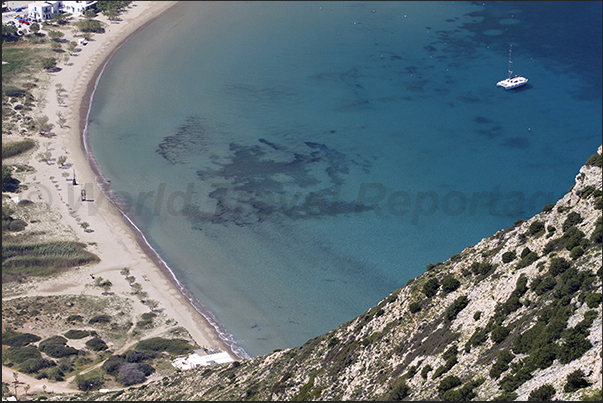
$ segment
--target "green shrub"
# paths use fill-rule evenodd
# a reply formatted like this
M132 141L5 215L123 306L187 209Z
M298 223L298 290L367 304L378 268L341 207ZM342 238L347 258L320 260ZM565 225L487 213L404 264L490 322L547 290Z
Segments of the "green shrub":
M509 263L516 259L516 252L514 251L510 251L503 253L502 258L503 263Z
M416 313L420 311L421 309L421 304L418 302L414 302L409 304L409 311L412 313Z
M475 312L473 317L475 321L478 321L481 317L482 312L481 311L477 311Z
M433 369L431 365L427 364L422 370L421 373L421 377L426 380L428 376L428 373Z
M557 281L552 277L548 275L543 276L539 276L533 279L529 287L538 295L542 295L547 292L555 288Z
M579 213L571 211L568 215L565 221L563 222L562 226L564 233L572 227L582 222L583 220Z
M12 142L2 145L2 159L12 157L25 152L35 147L37 143L31 139L24 139L26 140Z
M449 275L442 280L442 290L447 293L453 292L454 291L459 288L461 284L459 280L456 279L453 275Z
M469 304L469 300L467 296L464 295L457 298L445 311L444 315L447 320L450 321L454 320L460 311L461 311Z
M439 281L435 278L430 278L423 286L422 291L428 299L436 295L440 285Z
M577 246L573 248L572 248L570 252L570 257L575 260L582 256L584 254L584 250L581 246Z
M544 222L540 221L534 221L528 228L528 235L533 236L544 232L545 227Z
M578 369L569 374L566 379L568 381L564 387L564 392L568 393L572 393L582 388L590 386L591 382L584 378L586 376L582 370Z
M117 376L119 369L126 361L124 357L120 355L112 355L103 363L102 368L105 372L112 376Z
M491 368L489 375L494 379L498 379L502 373L508 370L510 362L514 359L514 355L508 350L504 350L499 353L497 360Z
M492 329L490 335L491 340L496 344L500 343L505 340L508 335L509 335L510 331L507 327L495 325Z
M88 391L100 389L102 385L102 380L97 376L85 377L87 376L79 374L75 378L78 389L82 391Z
M71 355L77 355L79 351L74 348L66 345L67 341L68 340L61 336L54 336L40 342L39 347L38 347L40 351L45 353L49 356L55 358L60 358L65 357Z
M405 383L407 382L401 382L391 391L390 396L390 400L395 401L400 401L407 397L408 396L410 391L410 387Z
M89 324L100 323L110 323L111 319L110 316L102 314L101 315L97 315L91 318L88 322Z
M529 266L540 258L536 252L531 252L530 250L530 252L524 255L523 251L522 253L522 257L521 261L516 265L518 269ZM529 247L523 250L528 250L529 252Z
M41 359L42 357L39 351L34 345L28 345L23 347L9 347L7 351L6 357L10 360L19 364L24 362L29 359Z
M552 399L556 392L553 386L549 384L545 384L540 387L534 390L530 393L528 397L528 401L548 401Z
M595 153L589 157L585 163L585 165L590 166L596 166L601 167L603 164L603 159L601 154Z
M547 212L552 211L555 206L555 204L548 204L544 206L542 210L543 212Z
M2 345L12 346L17 347L21 347L25 346L30 343L39 341L41 338L34 334L28 333L24 333L12 331L7 331L2 333Z
M570 332L561 345L558 355L559 360L562 364L566 364L574 360L582 357L592 346L591 342L586 338L584 334L577 332Z
M25 373L30 374L35 373L44 368L47 368L56 365L52 360L48 360L43 358L31 358L19 364L19 371Z
M494 268L495 267L491 264L486 262L478 263L480 262L474 262L470 267L470 269L473 273L475 275L486 275L490 273Z
M602 298L602 294L600 293L590 293L586 298L586 302L589 308L593 309L601 306Z
M442 395L447 391L458 386L462 384L462 383L459 377L455 376L447 376L441 381L437 388L439 394Z
M108 347L106 343L101 339L97 337L94 338L89 340L84 344L90 348L95 351L102 351L108 349Z
M135 349L138 350L145 350L161 352L161 351L165 351L173 355L180 355L187 354L193 351L194 347L185 340L183 339L165 339L160 337L148 338L150 339L143 340L136 344Z
M66 322L81 322L83 321L83 317L80 315L71 315L66 318Z
M89 336L90 332L86 330L76 330L73 329L68 331L63 335L67 338L70 339L81 339Z
M550 262L549 271L549 272L552 276L556 276L563 273L568 269L571 267L571 263L566 260L567 259L561 258L552 258Z

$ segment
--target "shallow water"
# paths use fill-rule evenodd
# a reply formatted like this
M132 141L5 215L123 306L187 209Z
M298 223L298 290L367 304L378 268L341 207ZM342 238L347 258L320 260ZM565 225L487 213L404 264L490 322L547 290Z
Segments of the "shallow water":
M573 183L579 168L601 143L601 2L445 2L183 2L135 35L116 53L101 77L90 112L89 141L102 170L149 241L181 281L251 356L298 345L359 315L424 270L427 264L444 260L520 218L528 218L563 195ZM496 82L507 77L508 47L513 44L514 71L529 78L527 86L509 92L495 86Z

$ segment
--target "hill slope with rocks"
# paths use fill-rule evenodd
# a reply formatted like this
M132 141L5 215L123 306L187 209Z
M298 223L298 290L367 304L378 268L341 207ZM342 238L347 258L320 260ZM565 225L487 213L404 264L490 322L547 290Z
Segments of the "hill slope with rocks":
M515 400L591 400L601 398L602 368L602 196L601 151L601 146L580 170L573 188L554 205L546 205L542 212L528 220L521 220L455 255L445 262L429 266L427 272L395 291L364 314L301 346L229 364L202 367L180 372L149 384L117 392L81 394L76 398L87 400Z

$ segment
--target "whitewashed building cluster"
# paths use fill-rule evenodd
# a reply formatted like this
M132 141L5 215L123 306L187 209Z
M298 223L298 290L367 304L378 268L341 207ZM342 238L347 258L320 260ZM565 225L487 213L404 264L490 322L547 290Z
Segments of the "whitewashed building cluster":
M58 13L63 12L75 15L82 15L86 10L95 8L98 1L45 1L43 2L34 2L28 4L28 17L39 21L43 21L52 19L52 15Z

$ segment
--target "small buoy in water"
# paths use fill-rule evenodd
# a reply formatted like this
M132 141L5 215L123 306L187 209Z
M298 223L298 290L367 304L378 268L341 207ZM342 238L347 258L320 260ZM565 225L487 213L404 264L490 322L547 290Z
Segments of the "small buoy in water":
M531 131L531 128L528 128L528 131Z

